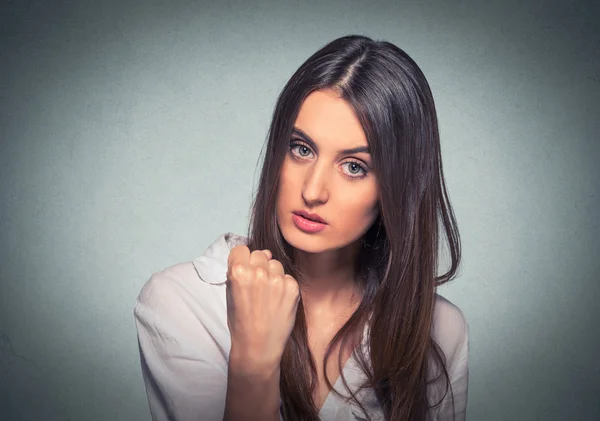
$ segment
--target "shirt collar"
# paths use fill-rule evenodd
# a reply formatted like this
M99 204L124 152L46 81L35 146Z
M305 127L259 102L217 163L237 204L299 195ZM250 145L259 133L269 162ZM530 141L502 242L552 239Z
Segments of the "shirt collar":
M212 284L225 284L228 265L228 257L232 248L241 244L247 244L247 238L230 232L228 232L218 237L206 250L201 256L193 260L192 263L200 279L204 282Z

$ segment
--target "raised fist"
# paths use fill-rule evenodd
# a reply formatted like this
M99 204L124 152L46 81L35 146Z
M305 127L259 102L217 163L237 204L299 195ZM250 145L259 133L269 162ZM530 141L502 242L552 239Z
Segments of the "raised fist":
M232 344L230 357L241 359L250 366L258 369L279 366L284 349L294 325L300 295L298 283L292 276L285 274L282 264L273 258L270 250L258 250L251 252L246 245L240 245L233 248L228 256L227 286L226 290L228 323Z

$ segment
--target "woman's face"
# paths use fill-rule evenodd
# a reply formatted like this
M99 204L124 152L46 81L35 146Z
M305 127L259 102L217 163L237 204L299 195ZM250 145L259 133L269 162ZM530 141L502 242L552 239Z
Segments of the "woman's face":
M280 229L285 240L295 248L308 252L317 253L350 245L361 238L378 217L378 186L374 175L371 171L372 163L365 134L351 106L332 91L315 91L306 98L300 109L286 156L282 167L277 200L277 216ZM326 224L313 224L294 214L302 211L318 214Z

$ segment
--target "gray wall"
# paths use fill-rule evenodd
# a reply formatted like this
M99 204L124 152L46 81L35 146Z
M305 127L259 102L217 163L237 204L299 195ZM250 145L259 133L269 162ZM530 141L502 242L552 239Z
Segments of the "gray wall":
M227 230L244 234L252 191L258 176L256 165L277 94L300 63L325 43L341 35L357 33L397 43L419 63L433 88L440 118L445 170L464 245L464 260L459 278L439 291L463 309L471 326L469 420L596 420L600 411L600 343L595 304L599 299L599 194L600 10L590 2L440 1L402 2L210 2L17 2L2 6L0 86L0 380L0 420L145 420L150 418L140 371L132 308L138 291L153 272L200 255L216 237Z

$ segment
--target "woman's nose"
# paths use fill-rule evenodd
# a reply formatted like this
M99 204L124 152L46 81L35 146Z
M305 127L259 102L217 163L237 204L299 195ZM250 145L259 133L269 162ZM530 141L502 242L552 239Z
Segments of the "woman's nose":
M306 173L302 193L303 198L307 204L312 204L325 203L329 198L328 179L329 175L327 169L317 165L313 165Z

